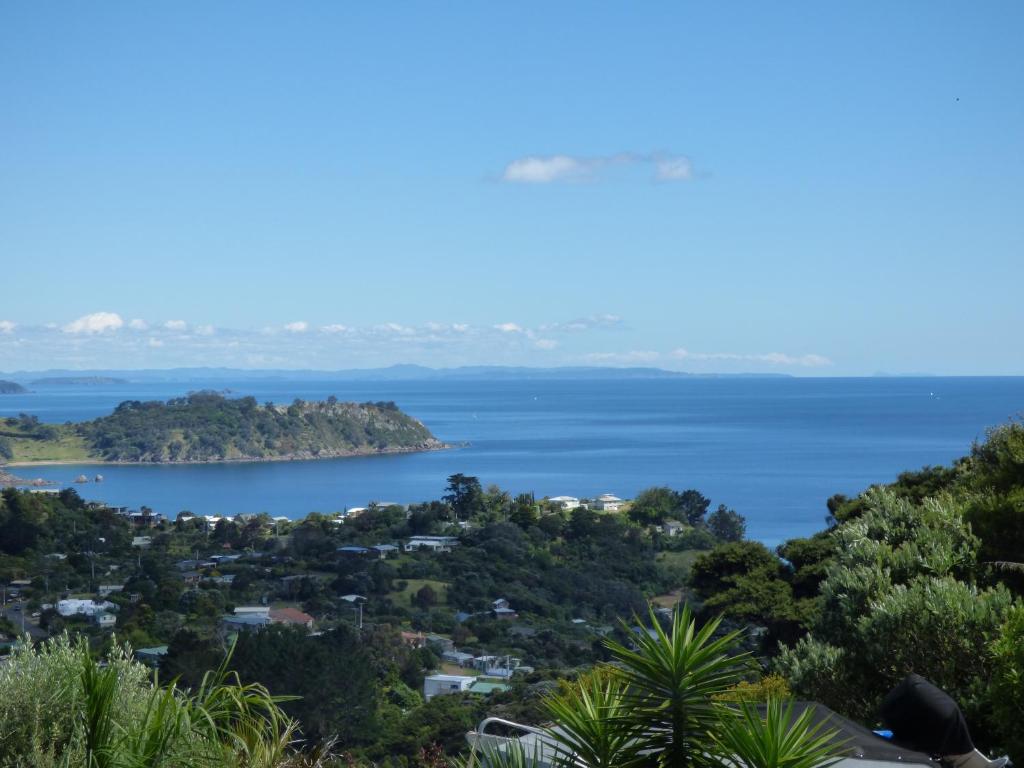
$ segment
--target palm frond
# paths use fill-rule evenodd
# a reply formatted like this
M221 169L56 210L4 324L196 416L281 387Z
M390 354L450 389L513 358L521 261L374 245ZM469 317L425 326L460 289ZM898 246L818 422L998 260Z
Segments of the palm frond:
M778 699L769 699L763 717L755 704L747 703L736 709L720 704L721 728L712 737L723 757L727 760L744 764L748 768L827 768L842 759L843 745L835 739L837 732L824 730L822 723L813 724L811 709L805 709L795 720L793 700L784 703Z

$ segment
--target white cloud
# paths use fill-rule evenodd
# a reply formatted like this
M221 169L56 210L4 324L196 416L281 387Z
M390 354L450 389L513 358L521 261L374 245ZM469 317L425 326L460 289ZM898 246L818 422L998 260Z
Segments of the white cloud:
M522 333L524 329L518 324L511 322L506 322L494 325L494 328L504 333Z
M117 313L105 312L96 312L79 318L63 326L63 332L74 334L94 334L117 330L125 324L122 319Z
M468 331L470 327L468 324L460 323L456 323L452 325L452 330L458 333L464 333Z
M622 327L622 318L616 314L604 313L581 318L566 322L551 323L540 326L540 331L573 332L577 332L595 329L604 329Z
M692 166L689 158L678 156L659 156L654 158L655 175L658 180L665 181L674 181L689 180L692 176Z
M164 346L164 341L159 339L154 338L150 338L147 343L149 347L154 348L159 348Z
M376 326L377 330L384 333L407 336L415 335L416 331L414 328L396 323L390 322Z
M645 153L624 152L615 154L589 157L560 154L544 156L534 155L518 158L508 163L502 172L501 179L506 182L515 183L542 184L565 182L583 182L596 180L602 171L615 167L642 166L653 167L654 178L660 181L684 181L692 178L692 163L687 157L663 152L649 152Z
M284 327L285 330L292 333L303 333L307 331L309 327L308 323L304 321L295 321L286 324Z
M558 342L554 340L550 339L541 338L536 340L535 345L538 349L547 350L552 350L558 347Z
M530 156L514 160L507 165L502 175L503 181L518 183L548 183L562 181L582 180L589 176L594 168L593 161L564 155L552 156Z
M321 327L320 330L325 333L335 334L338 333L344 333L350 329L342 324L330 324Z
M187 323L183 320L167 320L163 325L163 327L169 330L174 331L184 331L187 327Z
M128 327L134 330L146 330L148 326L147 322L142 319L137 318L131 319L128 323Z
M747 354L724 352L707 353L691 352L683 348L679 348L670 353L672 357L683 360L706 361L730 361L760 363L771 365L812 367L831 366L832 362L829 358L816 354L794 355L776 352Z
M195 334L202 336L211 336L215 334L215 329L213 325L209 324L201 325L195 328Z
M12 333L17 326L17 324L12 321L6 320L0 320L0 333L8 334Z

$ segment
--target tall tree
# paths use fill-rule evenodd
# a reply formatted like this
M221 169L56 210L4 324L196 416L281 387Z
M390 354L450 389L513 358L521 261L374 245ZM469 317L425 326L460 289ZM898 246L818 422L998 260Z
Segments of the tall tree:
M442 498L452 509L457 519L468 519L484 510L484 496L480 481L477 477L457 473L449 476L445 494Z

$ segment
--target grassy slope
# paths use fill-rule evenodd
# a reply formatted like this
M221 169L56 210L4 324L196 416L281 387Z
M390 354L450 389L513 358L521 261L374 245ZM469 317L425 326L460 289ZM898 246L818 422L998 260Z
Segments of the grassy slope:
M0 429L0 435L9 439L14 453L12 463L54 461L83 461L98 460L98 456L91 452L82 437L75 432L73 428L63 425L57 425L58 439L54 441L42 440L19 428L3 425Z
M444 604L446 599L448 584L437 580L421 579L409 579L406 589L389 593L389 596L396 606L400 606L408 609L412 607L411 601L416 592L424 586L429 584L436 593L438 604Z

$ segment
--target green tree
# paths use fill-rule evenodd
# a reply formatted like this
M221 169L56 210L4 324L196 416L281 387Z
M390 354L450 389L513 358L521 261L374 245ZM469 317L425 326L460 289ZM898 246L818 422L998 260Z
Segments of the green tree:
M413 602L415 606L423 609L427 609L437 604L437 596L435 590L428 584L420 588L415 594L413 598Z
M355 631L344 624L321 635L309 635L301 628L274 625L257 632L243 632L239 636L230 665L243 681L258 681L276 696L298 697L282 703L283 710L299 722L303 735L314 740L336 736L342 745L349 748L373 742L377 735L378 688L370 656L362 646Z
M478 478L457 473L448 477L447 481L446 492L442 499L453 511L457 520L466 520L484 511L484 498L482 488Z
M1005 622L1012 600L1005 587L982 589L970 582L977 564L978 542L963 518L964 503L946 494L917 503L889 489L873 489L864 495L864 512L837 527L831 535L835 545L834 559L821 586L821 612L811 625L811 635L782 650L777 663L797 694L821 701L859 720L872 717L885 693L911 671L921 674L949 692L961 704L980 745L990 744L988 681L994 676L988 644Z
M640 524L660 524L673 515L676 509L676 493L667 487L653 487L641 491L633 500L629 509L629 518Z
M536 524L539 518L539 510L534 498L533 494L524 493L517 496L513 499L509 520L513 523L524 529L528 529Z
M707 517L707 525L712 534L721 541L730 542L738 542L744 538L746 530L746 520L741 514L720 504L716 511Z

